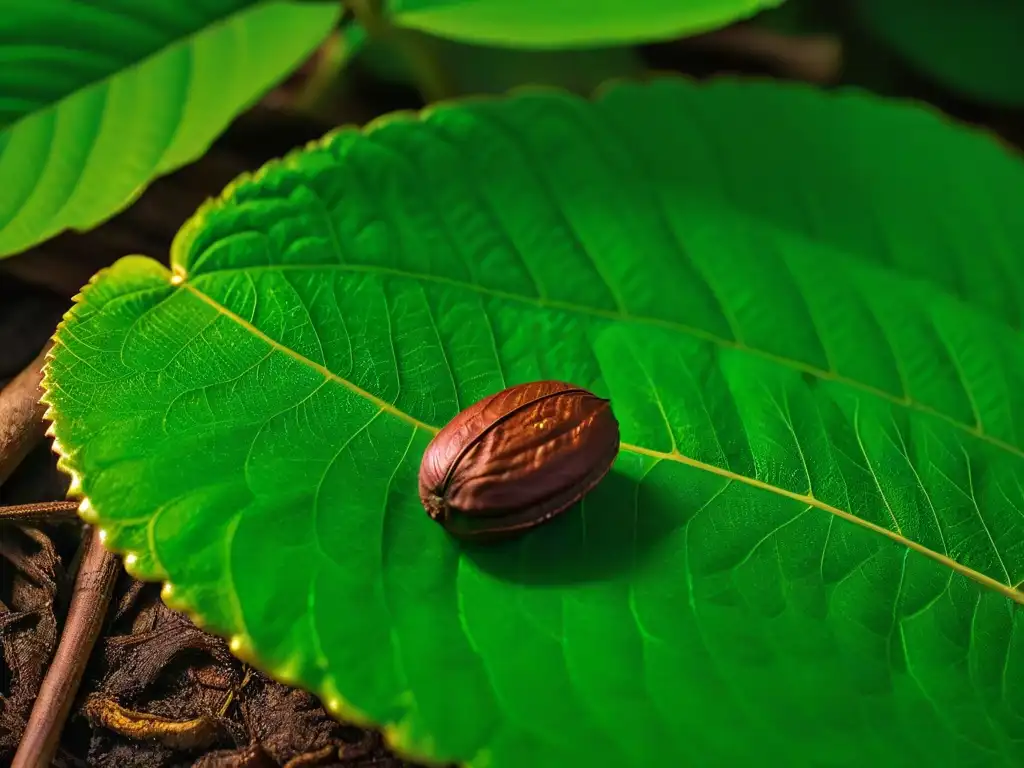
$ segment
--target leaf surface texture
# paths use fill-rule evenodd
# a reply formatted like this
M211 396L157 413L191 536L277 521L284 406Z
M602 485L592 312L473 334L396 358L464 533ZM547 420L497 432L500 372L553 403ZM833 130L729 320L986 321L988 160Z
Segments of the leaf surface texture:
M494 768L657 765L1010 766L1024 762L1020 581L1024 578L1024 356L1020 327L1024 295L1023 222L1012 207L1024 195L1024 166L990 140L913 108L850 93L828 96L797 85L663 82L612 88L593 103L553 93L468 103L383 121L364 133L346 130L236 183L181 230L170 271L144 257L127 257L93 282L60 329L45 381L58 445L93 518L140 578L168 580L167 599L233 640L234 651L280 677L318 692L334 712L383 724L393 742L411 754ZM428 518L415 496L419 460L431 436L461 409L509 384L548 378L567 380L611 398L625 444L612 472L577 508L518 541L491 548L459 546Z

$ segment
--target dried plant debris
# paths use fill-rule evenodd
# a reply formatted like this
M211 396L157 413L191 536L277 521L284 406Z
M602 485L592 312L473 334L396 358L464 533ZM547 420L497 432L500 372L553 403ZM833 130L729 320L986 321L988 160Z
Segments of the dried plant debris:
M12 759L57 642L57 618L54 612L59 590L68 591L65 574L51 539L41 531L12 525L0 526L0 639L3 665L0 669L0 765Z
M159 586L121 577L104 634L94 652L55 764L61 768L236 768L414 768L389 753L378 733L340 724L330 717L311 694L275 682L238 661L229 651L225 642L198 629L184 616L168 609L159 598ZM0 706L0 765L8 764L16 750L41 682L57 644L60 609L70 591L69 578L49 537L39 530L0 525L0 554L4 562L0 608L0 635L4 662Z
M225 642L196 628L187 618L167 608L159 598L159 585L142 584L125 576L118 588L107 632L98 645L65 740L62 757L66 765L82 764L97 768L317 768L328 766L390 768L408 768L412 765L388 754L379 734L340 724L328 715L311 694L276 683L242 663L230 653Z

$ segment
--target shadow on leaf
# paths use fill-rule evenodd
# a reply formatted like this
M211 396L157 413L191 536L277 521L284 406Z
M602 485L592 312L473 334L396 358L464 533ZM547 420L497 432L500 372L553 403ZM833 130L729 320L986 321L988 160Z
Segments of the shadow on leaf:
M462 553L482 571L502 580L537 585L568 585L611 580L628 580L646 561L661 542L686 522L677 497L673 496L668 486L647 480L642 481L614 469L586 498L551 521L514 539L493 543L465 543L461 545Z

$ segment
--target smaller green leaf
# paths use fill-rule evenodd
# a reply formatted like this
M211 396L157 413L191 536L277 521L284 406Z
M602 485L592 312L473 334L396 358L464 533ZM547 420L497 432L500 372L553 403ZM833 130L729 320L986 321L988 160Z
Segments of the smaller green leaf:
M878 37L924 74L944 85L979 100L1011 106L1024 106L1024 3L1019 0L857 0L855 7L864 24Z
M707 31L750 16L761 10L779 5L782 0L593 0L418 0L385 0L386 7L395 24L459 40L509 47L552 48L575 46L600 47L650 40L668 39Z
M95 0L85 3L62 0L6 0L0 13L0 234L0 257L17 253L68 228L84 230L95 226L129 205L154 178L197 159L234 118L304 59L336 24L341 10L336 3L264 2L257 0L135 0Z

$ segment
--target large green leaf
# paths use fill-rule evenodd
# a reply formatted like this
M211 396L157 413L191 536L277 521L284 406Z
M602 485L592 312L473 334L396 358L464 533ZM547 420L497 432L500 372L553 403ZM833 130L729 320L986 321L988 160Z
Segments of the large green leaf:
M782 0L601 0L382 0L395 24L455 39L498 46L534 47L539 48L576 46L597 47L651 40L661 40L707 31L750 16L765 8L779 5Z
M393 743L414 754L496 768L587 766L1016 766L1024 762L1024 639L1017 587L1024 577L1024 345L1017 324L1022 306L1024 166L990 140L907 106L774 84L668 82L613 88L593 104L553 92L471 103L381 122L365 134L347 130L239 182L197 215L174 244L172 271L140 256L123 259L89 286L59 332L45 380L57 444L84 509L137 577L165 580L167 601L227 636L241 657L320 694L332 712L384 724ZM426 517L416 498L417 463L432 434L462 408L507 384L543 378L567 379L611 398L625 443L611 475L575 510L508 546L462 548Z
M0 257L16 253L67 228L89 229L126 207L154 177L163 174L198 158L231 120L306 57L335 24L341 9L337 3L263 2L256 0L48 0L6 0L0 16Z
M972 97L1011 106L1024 106L1024 3L1020 0L856 0L853 6L869 28L925 74L950 87Z

